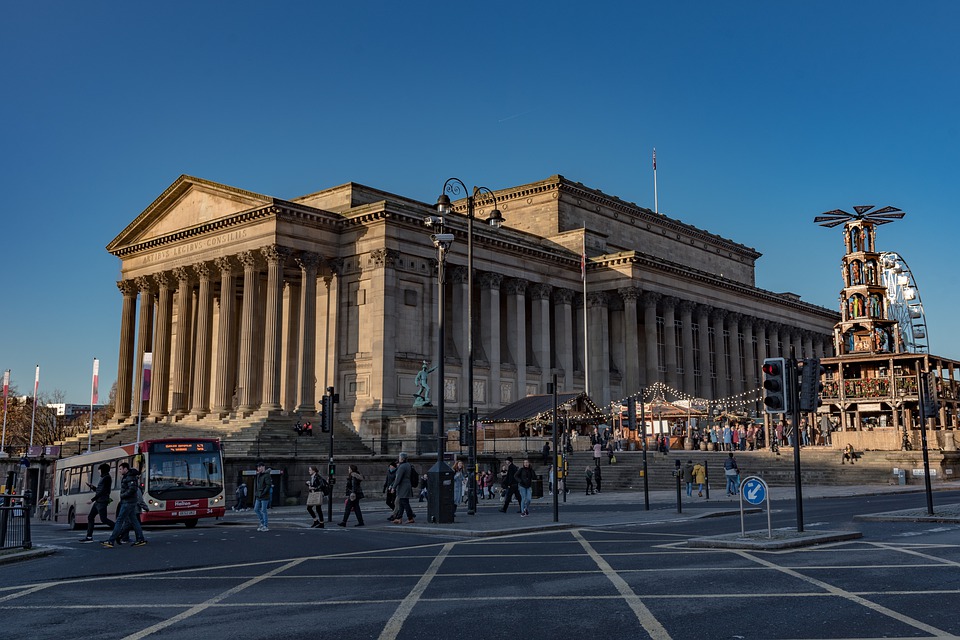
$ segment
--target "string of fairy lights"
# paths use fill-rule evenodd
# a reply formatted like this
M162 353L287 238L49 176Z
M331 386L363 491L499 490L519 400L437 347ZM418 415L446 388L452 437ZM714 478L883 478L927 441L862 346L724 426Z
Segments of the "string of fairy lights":
M709 413L711 408L721 408L726 412L740 413L753 408L760 401L763 389L759 387L726 397L711 400L687 394L659 381L652 385L618 400L610 402L609 407L578 414L578 420L606 422L622 415L623 407L628 401L633 400L652 405L651 410L652 415L657 415L657 405L670 405L680 412L685 411L700 414ZM552 421L553 409L536 414L532 422ZM685 403L685 406L674 403ZM676 417L682 417L679 412Z

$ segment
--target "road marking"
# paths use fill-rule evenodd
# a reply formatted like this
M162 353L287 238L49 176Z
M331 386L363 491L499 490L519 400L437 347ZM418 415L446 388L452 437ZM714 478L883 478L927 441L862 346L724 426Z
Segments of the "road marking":
M655 640L671 640L671 636L639 598L629 585L590 544L579 532L575 530L570 533L578 540L585 550L612 583L633 611L646 632Z
M225 599L238 593L267 579L302 563L304 559L297 559L274 569L262 575L247 581L183 612L168 619L144 629L139 632L126 636L123 640L138 640L202 612Z
M378 640L392 640L397 637L405 621L425 590L429 585L442 563L456 543L446 543L423 575L411 591L398 606L395 612L388 621L380 635Z
M829 593L852 601L874 611L887 616L940 638L956 637L951 634L932 626L856 595L850 592L799 572L773 563L747 552L735 549L734 553L747 559L815 585Z
M883 543L870 543L880 548L917 556L935 562L935 565L925 565L928 566L960 566L960 562L950 560L922 553L912 549L900 547Z

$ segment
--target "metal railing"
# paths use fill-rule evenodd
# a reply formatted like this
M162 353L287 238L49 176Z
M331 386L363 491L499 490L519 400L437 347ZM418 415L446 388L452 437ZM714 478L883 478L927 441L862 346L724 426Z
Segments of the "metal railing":
M18 496L10 493L0 495L0 549L12 549L19 548L32 549L31 530L32 493L28 490L22 495ZM13 485L14 472L10 471L8 475L7 485L8 493Z

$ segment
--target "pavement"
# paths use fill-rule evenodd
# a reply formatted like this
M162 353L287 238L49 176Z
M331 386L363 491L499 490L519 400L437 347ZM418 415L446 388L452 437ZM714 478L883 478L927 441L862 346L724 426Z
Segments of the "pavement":
M714 491L708 498L682 496L678 513L676 490L650 490L647 510L643 490L620 490L589 495L570 492L565 501L559 496L557 520L553 516L553 496L532 500L529 517L520 517L517 504L512 503L507 513L499 513L500 500L479 500L476 515L466 515L466 505L459 506L453 523L436 524L427 521L427 503L414 500L410 503L416 515L416 524L394 525L386 520L390 510L379 497L369 496L361 502L366 528L460 537L492 537L585 527L595 528L663 523L714 517L739 516L741 498ZM764 529L759 531L736 532L729 534L690 539L689 546L770 550L825 543L859 536L850 532L775 530L772 535ZM823 486L802 486L803 499L814 499L913 493L922 493L924 488L910 485ZM933 516L921 508L854 516L857 521L896 521L960 523L960 503L935 505ZM302 506L271 507L268 520L272 529L307 529L313 521ZM32 550L0 551L0 564L50 555L55 550L36 545ZM214 526L254 526L257 522L256 514L251 509L240 512L229 511ZM771 504L796 498L795 487L768 487ZM326 527L335 527L343 512L342 498L333 497L333 522L326 522ZM935 491L960 489L960 484L946 483L936 486ZM762 509L744 503L744 513L755 513ZM51 523L34 521L34 526L51 526ZM348 527L356 525L352 515Z

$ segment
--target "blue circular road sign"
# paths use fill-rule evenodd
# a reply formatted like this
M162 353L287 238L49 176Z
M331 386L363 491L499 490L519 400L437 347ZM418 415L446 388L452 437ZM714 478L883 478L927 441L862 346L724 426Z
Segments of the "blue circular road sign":
M767 486L763 480L757 477L749 477L742 482L741 489L741 494L748 503L754 505L759 505L765 501L767 493Z

